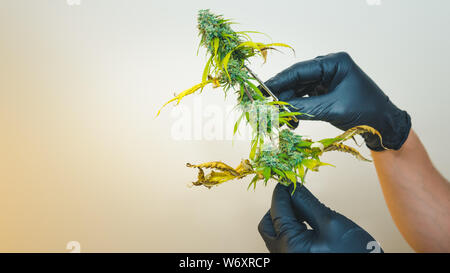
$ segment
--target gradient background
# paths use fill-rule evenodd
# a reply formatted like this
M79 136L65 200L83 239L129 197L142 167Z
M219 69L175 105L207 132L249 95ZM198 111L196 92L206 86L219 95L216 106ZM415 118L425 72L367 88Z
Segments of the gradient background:
M257 30L270 34L273 40L294 45L297 55L272 53L266 66L255 65L255 70L264 80L297 61L333 52L346 51L372 77L397 105L411 114L414 128L421 138L436 166L446 177L450 177L448 154L450 131L448 124L450 39L449 1L381 0L381 5L369 5L367 0L251 1L146 1L81 0L81 5L69 5L66 0L1 0L0 8L0 251L65 252L68 241L79 241L82 252L137 251L162 252L182 251L203 252L255 252L267 251L257 231L257 224L269 207L274 182L267 187L259 186L255 192L246 190L249 181L232 182L213 189L186 187L187 182L195 180L196 171L185 167L185 163L222 160L236 166L248 153L249 141L176 141L170 133L174 120L170 106L155 120L155 112L174 93L192 86L200 79L205 59L203 54L195 55L198 43L196 24L197 9L207 8L235 19L240 25L233 26L237 30ZM395 227L384 202L373 165L357 161L346 154L328 153L323 160L335 164L337 168L323 168L319 174L308 175L307 187L324 203L355 221L375 237L386 251L412 252ZM338 130L323 122L303 122L296 132L319 138L335 136ZM224 105L223 92L207 88L203 95L203 104ZM192 107L194 98L185 98L184 105ZM231 95L226 102L233 106L234 100ZM364 146L361 153L368 155L369 151Z

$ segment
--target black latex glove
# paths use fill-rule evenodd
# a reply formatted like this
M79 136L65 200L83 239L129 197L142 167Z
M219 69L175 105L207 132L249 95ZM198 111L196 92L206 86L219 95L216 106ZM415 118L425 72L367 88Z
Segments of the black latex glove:
M291 197L293 186L292 184L288 187L278 184L273 192L272 203L271 207L259 224L258 229L270 252L281 252L290 253L294 252L309 253L324 253L337 252L341 253L356 252L383 252L381 248L372 236L356 224L344 216L331 210L325 206L316 198L303 186L297 183L297 189ZM313 229L308 229L304 222L308 223Z
M346 130L358 125L368 125L378 130L382 136L384 146L398 151L407 138L411 127L411 121L408 113L397 108L382 91L357 65L347 53L340 53L320 56L312 60L297 63L276 75L265 83L279 99L288 102L298 109L290 110L310 114L314 117L303 115L297 119L303 119L327 121L341 130ZM383 150L378 137L365 133L364 138L368 147L373 150ZM302 97L306 95L310 97Z

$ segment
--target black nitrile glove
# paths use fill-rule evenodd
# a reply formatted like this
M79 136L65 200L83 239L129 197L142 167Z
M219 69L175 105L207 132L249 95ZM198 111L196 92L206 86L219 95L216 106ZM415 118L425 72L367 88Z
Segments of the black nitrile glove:
M319 120L328 122L343 131L359 125L368 125L378 130L383 138L382 143L386 148L398 150L407 139L411 126L411 121L408 113L397 108L382 91L357 65L347 53L337 53L324 56L320 56L312 60L300 62L286 69L269 80L265 83L280 100L288 102L298 109L290 109L293 111L306 113L314 116L300 115L297 119ZM378 137L370 134L363 134L367 147L373 150L379 151L383 149ZM302 97L306 95L310 97Z
M383 251L379 245L371 235L353 222L344 216L331 210L325 206L317 199L303 186L297 183L297 189L291 197L293 186L292 184L288 187L278 184L273 192L272 203L271 207L259 224L258 229L270 252L279 252L290 253L294 252L307 253L323 253L376 252L381 253ZM308 223L313 229L308 229L304 222Z

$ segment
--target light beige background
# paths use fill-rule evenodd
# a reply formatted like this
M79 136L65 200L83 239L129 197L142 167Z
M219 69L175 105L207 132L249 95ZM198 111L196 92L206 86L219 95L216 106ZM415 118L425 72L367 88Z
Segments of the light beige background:
M171 128L175 121L171 114L172 106L164 110L159 118L154 118L157 109L174 93L189 87L199 81L205 60L203 54L197 55L196 11L207 7L241 23L235 29L264 31L276 41L289 43L296 49L297 55L273 53L266 66L255 65L255 69L264 80L291 64L323 54L345 50L380 85L396 104L411 114L414 128L424 143L437 167L446 177L450 176L448 155L450 131L448 126L450 97L448 85L450 36L449 1L381 0L381 5L368 5L367 0L253 1L155 1L81 0L81 5L68 5L66 0L1 0L0 7L0 251L66 252L67 241L79 241L82 252L125 251L172 252L176 251L211 252L242 252L267 251L257 231L257 224L269 207L274 182L266 188L259 186L255 192L246 190L249 181L233 182L211 190L204 188L187 188L186 184L195 178L197 172L184 166L186 162L200 162L220 159L235 165L248 153L248 141L177 141L172 138ZM396 229L385 205L373 165L357 161L346 154L330 153L323 157L325 161L335 164L337 168L323 168L321 173L308 176L307 186L324 203L352 219L373 235L387 252L411 251ZM324 123L304 122L296 132L319 138L336 135L339 131ZM223 92L207 88L203 95L203 104L223 105ZM185 106L192 107L194 98L185 98ZM226 102L232 106L234 99L231 95ZM367 148L362 148L364 154L369 155Z

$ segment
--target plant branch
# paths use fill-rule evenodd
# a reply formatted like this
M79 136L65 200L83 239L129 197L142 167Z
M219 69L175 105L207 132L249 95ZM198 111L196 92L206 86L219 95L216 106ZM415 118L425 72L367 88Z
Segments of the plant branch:
M243 84L243 87L246 94L249 98L251 102L254 102L254 100L247 88L245 84Z

